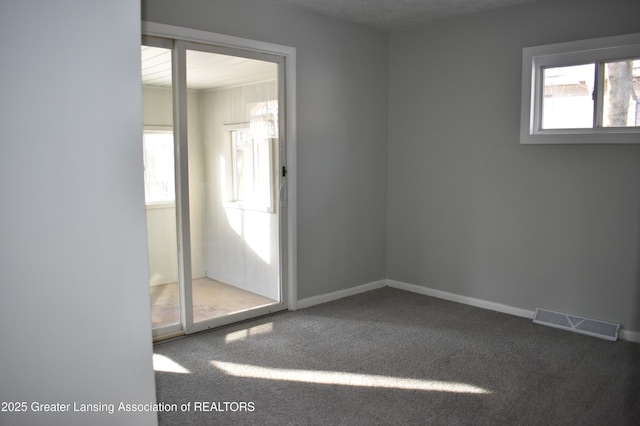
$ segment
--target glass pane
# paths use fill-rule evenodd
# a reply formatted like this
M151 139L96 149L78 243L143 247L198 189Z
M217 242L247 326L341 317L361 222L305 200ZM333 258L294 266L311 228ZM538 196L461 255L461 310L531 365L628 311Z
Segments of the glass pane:
M248 130L237 130L232 132L232 140L233 160L232 165L234 184L234 201L240 202L252 200L254 190L253 186L254 180L254 170L253 165L254 161L253 150L253 142L251 138L251 132Z
M254 139L254 147L255 153L254 157L255 173L254 196L254 201L257 208L261 210L270 211L272 200L272 189L271 150L271 142L275 139L269 138L261 138L259 139Z
M560 129L593 128L594 103L592 97L596 67L594 63L584 65L549 68L544 69L543 77L542 122L542 129Z
M141 51L144 124L146 128L151 127L164 130L145 130L143 134L143 142L147 228L152 326L158 328L180 323L180 305L178 285L178 275L175 197L175 174L172 124L171 53L169 49L147 46L142 46Z
M277 212L246 208L267 199L263 192L271 189L276 179L271 161L269 136L275 134L277 123L277 64L269 62L188 49L186 53L187 64L189 179L193 316L195 323L271 304L280 301L278 221Z
M640 98L640 59L622 61L605 63L603 113L603 127L631 127L640 126L640 109L637 102Z
M173 139L173 133L169 131L162 132L156 131L145 131L143 135L145 178L145 199L147 204L174 202L175 198L174 148Z
M250 126L254 144L255 179L254 190L254 203L257 209L267 211L272 211L273 198L272 177L272 143L278 139L278 103L275 99L269 101L252 103L250 106Z

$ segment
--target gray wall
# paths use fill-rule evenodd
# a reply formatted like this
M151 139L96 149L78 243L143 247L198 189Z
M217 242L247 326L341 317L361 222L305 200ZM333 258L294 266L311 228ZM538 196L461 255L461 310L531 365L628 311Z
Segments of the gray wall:
M0 401L27 401L29 413L0 413L0 425L83 425L90 424L153 425L157 421L154 413L84 415L79 413L32 413L30 403L147 403L155 400L147 264L141 142L142 114L140 86L139 2L128 0L103 2L31 0L0 3L1 72L0 95L0 204Z
M261 0L189 0L177 2L170 0L145 0L143 4L143 19L151 21L297 47L297 132L298 200L298 298L302 299L367 283L385 278L386 214L386 170L388 86L388 35L356 25L331 19Z
M420 30L392 33L390 47L390 119L388 201L388 275L390 279L527 309L545 307L622 323L627 329L640 331L639 225L640 219L640 146L519 146L521 57L522 47L635 32L639 32L640 1L546 1L544 2L462 18Z

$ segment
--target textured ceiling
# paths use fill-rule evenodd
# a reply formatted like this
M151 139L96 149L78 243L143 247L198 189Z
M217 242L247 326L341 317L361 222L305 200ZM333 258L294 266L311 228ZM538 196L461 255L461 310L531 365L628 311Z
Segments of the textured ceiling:
M378 29L387 31L407 29L430 24L458 16L471 14L493 9L534 2L542 0L272 0L278 2L296 6L322 14L362 24Z

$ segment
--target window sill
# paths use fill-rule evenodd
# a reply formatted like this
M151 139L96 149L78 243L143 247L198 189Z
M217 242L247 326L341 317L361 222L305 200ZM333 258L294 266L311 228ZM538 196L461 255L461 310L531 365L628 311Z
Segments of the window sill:
M632 128L589 129L558 129L541 131L531 134L525 133L520 135L520 143L523 144L640 144L640 128L634 127Z
M175 202L158 202L156 203L150 203L146 204L146 209L149 210L158 209L162 209L175 208Z
M261 205L254 204L250 204L242 202L226 201L228 202L224 202L224 208L230 209L250 211L266 213L274 213L274 209L270 207Z

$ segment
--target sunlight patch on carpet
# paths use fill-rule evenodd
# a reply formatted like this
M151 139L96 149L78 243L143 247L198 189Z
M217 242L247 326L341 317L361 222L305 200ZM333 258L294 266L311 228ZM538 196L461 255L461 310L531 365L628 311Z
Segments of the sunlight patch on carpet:
M238 341L243 341L250 337L259 335L269 333L273 331L273 321L268 323L232 332L228 333L225 337L225 343L230 343Z
M154 353L153 356L153 363L154 371L169 372L174 373L187 374L191 374L191 371L190 371L168 357L163 355Z
M327 384L349 386L385 388L395 389L474 394L491 394L491 391L473 385L462 383L432 380L425 380L397 377L329 371L298 370L290 369L281 369L217 361L210 361L211 365L231 376L272 380L300 382L316 384Z

